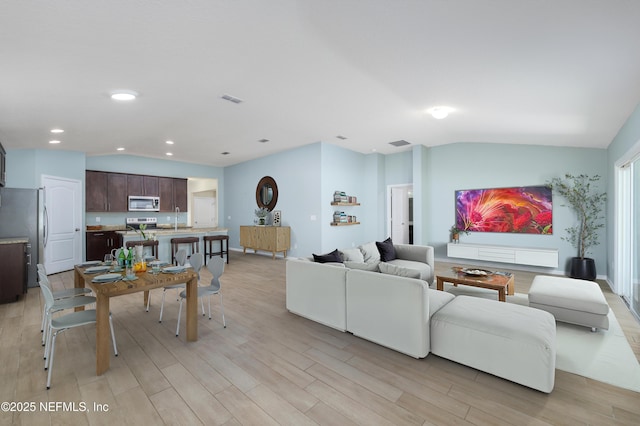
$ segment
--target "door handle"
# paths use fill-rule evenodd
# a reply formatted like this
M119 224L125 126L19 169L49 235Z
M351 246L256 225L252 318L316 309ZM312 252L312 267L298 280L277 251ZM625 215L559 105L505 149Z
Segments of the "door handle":
M75 232L79 232L80 230L80 228L75 228Z

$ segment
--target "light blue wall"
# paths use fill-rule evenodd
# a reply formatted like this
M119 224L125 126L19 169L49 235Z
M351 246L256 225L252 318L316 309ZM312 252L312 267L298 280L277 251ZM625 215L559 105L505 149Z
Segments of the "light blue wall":
M436 257L446 256L446 244L449 239L449 229L454 222L455 214L454 192L458 189L466 189L542 185L554 177L560 177L567 173L578 174L601 175L601 191L606 190L606 150L522 145L458 143L430 148L428 182L430 198L427 226L430 237L429 244L436 248ZM495 244L526 247L559 248L560 269L565 271L566 261L578 254L571 245L560 238L565 235L565 228L575 223L574 213L567 207L562 207L563 200L554 196L553 235L514 234L500 233L473 233L461 236L461 242ZM606 236L603 231L600 245L594 247L590 255L595 259L598 272L604 274L606 270L607 255Z
M411 184L413 181L413 155L412 151L405 151L403 152L384 156L385 170L385 177L386 185L390 185Z
M85 158L85 154L80 152L70 151L48 150L7 150L7 187L22 188L36 188L41 186L41 175L47 175L78 180L84 182Z
M321 184L320 189L322 216L320 223L321 235L321 247L313 250L315 254L326 253L338 249L353 247L363 243L364 235L364 229L362 225L341 226L330 226L335 211L341 211L348 215L355 215L358 222L367 223L369 219L365 212L372 201L369 194L362 191L369 180L364 178L366 165L365 155L329 144L321 144ZM356 196L361 206L332 206L334 191L342 191L351 196Z
M257 207L255 195L258 182L263 176L272 176L278 185L279 197L275 210L280 210L282 214L282 225L291 227L291 256L310 256L312 252L317 252L322 245L321 236L322 204L320 159L322 144L316 143L258 159L242 163L225 168L225 226L229 229L230 247L239 249L239 226L244 225L253 225L255 217L254 211Z
M608 148L607 153L607 174L608 182L607 191L608 195L607 208L607 216L612 219L607 222L606 232L608 236L606 245L608 253L612 254L609 259L607 266L607 274L616 292L620 287L616 273L615 259L612 253L616 253L616 241L615 236L616 228L615 217L616 207L616 197L615 176L617 172L616 163L622 160L630 160L633 155L640 153L640 104L639 104L618 133Z

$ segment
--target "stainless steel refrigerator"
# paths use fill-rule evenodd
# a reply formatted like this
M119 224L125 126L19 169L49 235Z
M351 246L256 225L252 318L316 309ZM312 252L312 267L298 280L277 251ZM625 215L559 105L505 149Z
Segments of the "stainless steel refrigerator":
M0 238L27 237L29 241L27 245L28 279L28 287L37 287L37 264L42 257L42 248L43 240L41 236L43 231L41 224L42 213L41 190L37 189L5 188L0 188Z

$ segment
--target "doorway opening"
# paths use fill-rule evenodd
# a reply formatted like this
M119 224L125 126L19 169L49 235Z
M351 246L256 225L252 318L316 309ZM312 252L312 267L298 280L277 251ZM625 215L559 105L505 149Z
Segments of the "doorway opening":
M391 185L387 187L387 227L390 236L394 243L403 244L413 244L413 185L408 184L402 185Z

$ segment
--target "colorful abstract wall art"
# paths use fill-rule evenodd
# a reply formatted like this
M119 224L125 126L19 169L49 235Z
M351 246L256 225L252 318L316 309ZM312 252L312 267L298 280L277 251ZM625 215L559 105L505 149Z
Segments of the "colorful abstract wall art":
M543 234L552 234L552 193L551 188L544 186L529 186L523 187L468 190L455 190L456 204L456 227L468 231L514 233Z

